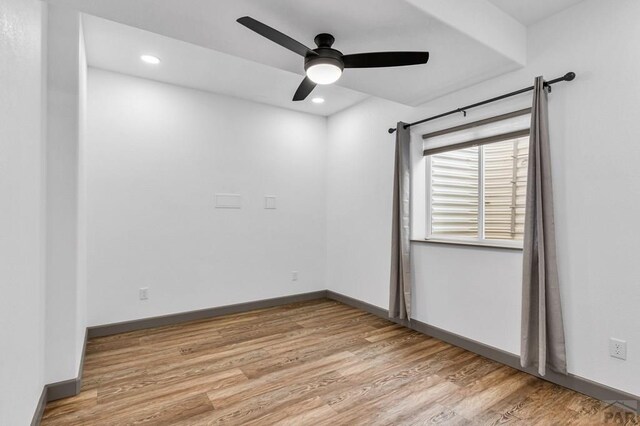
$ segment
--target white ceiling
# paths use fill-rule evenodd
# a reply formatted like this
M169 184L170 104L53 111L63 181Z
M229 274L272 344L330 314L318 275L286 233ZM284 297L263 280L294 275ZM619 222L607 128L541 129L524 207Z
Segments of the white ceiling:
M523 24L527 26L531 25L561 11L578 3L584 0L494 0L488 0Z
M291 102L292 93L303 78L300 75L174 39L107 20L88 15L83 15L83 27L89 66L135 76L232 96L315 114L330 115L365 99L367 95L335 85L319 86L304 102ZM160 65L150 65L139 60L142 54L150 54L161 59ZM325 104L313 104L310 99L317 96L325 98Z
M317 114L328 115L358 102L370 95L414 106L448 93L524 66L526 54L526 21L539 18L542 8L549 14L556 10L555 2L569 4L570 0L425 0L268 0L49 0L50 3L65 5L118 23L87 17L85 24L89 65L134 75L235 96ZM328 101L320 107L309 102L295 103L290 100L304 74L303 58L267 40L235 22L236 18L250 15L313 48L313 37L320 32L329 32L336 37L335 48L345 53L392 50L428 50L432 57L427 65L381 69L348 69L334 87L319 86L313 94L322 94ZM155 68L139 63L139 55L152 49L163 59L162 64ZM527 8L513 9L512 3L527 3Z

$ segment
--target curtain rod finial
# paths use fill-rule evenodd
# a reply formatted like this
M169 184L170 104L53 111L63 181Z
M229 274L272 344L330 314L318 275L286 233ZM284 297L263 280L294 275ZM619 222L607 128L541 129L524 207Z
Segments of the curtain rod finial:
M564 80L567 81L571 81L575 79L576 75L574 72L570 72L566 74L565 73Z
M389 134L393 134L396 130L395 128L389 128L388 131Z

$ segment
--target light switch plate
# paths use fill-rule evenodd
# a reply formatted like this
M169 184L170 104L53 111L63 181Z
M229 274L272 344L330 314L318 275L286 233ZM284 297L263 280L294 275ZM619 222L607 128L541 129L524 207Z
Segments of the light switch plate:
M264 208L267 209L276 209L276 197L274 196L265 196L265 201Z
M242 197L238 194L230 194L220 193L215 195L215 207L218 208L241 209L242 205Z

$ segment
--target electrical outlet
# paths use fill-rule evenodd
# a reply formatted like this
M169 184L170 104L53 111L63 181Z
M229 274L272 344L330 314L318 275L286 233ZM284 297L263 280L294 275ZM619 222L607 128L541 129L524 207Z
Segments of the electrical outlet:
M147 300L148 298L148 293L149 289L148 287L144 287L139 289L139 299L142 300Z
M619 339L614 338L610 338L610 343L609 348L610 352L610 356L619 359L626 360L627 354L627 342Z
M298 271L292 271L291 276L291 280L293 281L297 281L298 279Z

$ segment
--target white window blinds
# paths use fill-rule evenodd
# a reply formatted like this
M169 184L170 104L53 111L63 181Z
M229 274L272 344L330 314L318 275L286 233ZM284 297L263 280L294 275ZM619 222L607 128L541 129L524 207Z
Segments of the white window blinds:
M525 203L527 178L528 137L483 146L484 170L484 238L495 240L522 240L524 229Z
M425 144L425 154L429 155L428 180L428 238L483 241L519 241L523 239L526 193L528 145L528 113L515 112L520 123L527 123L527 128L513 131L513 116L508 126L491 124L476 126L467 135L481 135L481 140L492 140L476 146L470 136L457 138L463 142L435 147ZM500 129L507 133L497 133L496 129Z
M478 233L479 193L479 147L472 147L431 156L431 232L434 237L442 238L477 237Z

